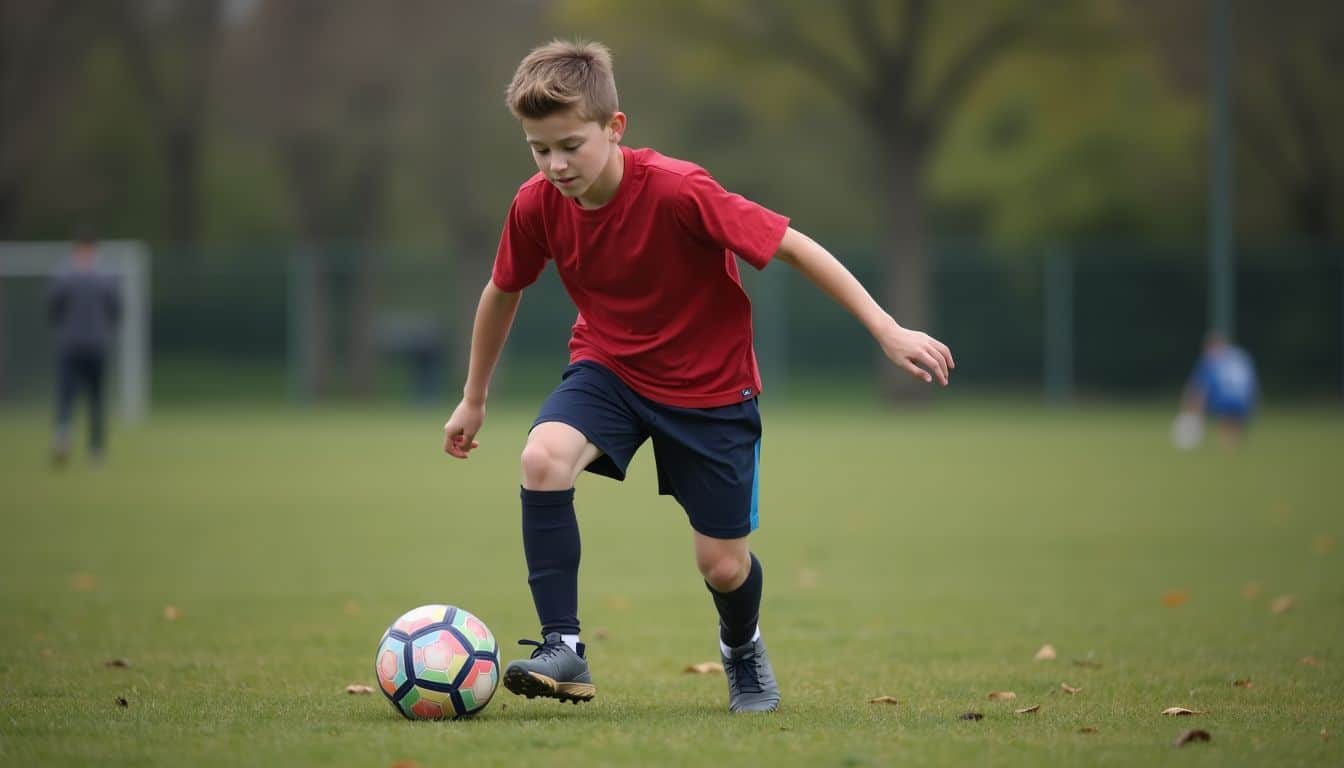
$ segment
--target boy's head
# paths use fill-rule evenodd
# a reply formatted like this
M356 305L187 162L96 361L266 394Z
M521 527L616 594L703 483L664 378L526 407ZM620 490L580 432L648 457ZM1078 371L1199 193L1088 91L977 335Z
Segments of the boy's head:
M581 120L605 125L618 111L619 107L610 51L600 43L556 40L531 51L520 63L506 93L506 104L517 119L540 120L559 112L572 109Z
M507 90L506 103L520 122L538 168L561 193L586 205L600 205L613 194L621 173L619 143L625 128L625 116L619 111L610 52L599 43L555 41L535 49L522 60Z

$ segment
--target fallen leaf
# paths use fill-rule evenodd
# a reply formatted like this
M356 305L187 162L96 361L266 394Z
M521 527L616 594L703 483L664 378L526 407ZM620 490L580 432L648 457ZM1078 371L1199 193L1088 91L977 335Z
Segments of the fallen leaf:
M593 637L597 640L605 640L610 639L610 632L604 628L598 628L594 630Z
M1034 713L1040 710L1040 705L1032 705L1034 706L1014 710L1015 714L1023 714Z
M1251 581L1242 586L1242 595L1247 600L1255 600L1261 595L1263 590L1258 583Z
M1102 663L1091 660L1074 660L1072 665L1079 667L1094 669L1098 669L1102 667Z
M1292 608L1295 600L1294 595L1283 595L1274 599L1270 606L1271 611L1276 614L1283 614Z
M125 697L117 697L115 701L118 706L123 707L128 707L129 703Z
M391 764L390 768L420 768L420 764L415 761L411 760L399 760Z
M116 658L106 662L104 666L119 668L127 668L131 666L130 660L123 658Z
M1312 545L1312 549L1316 554L1323 555L1327 554L1335 549L1337 542L1333 535L1322 533L1314 537Z
M352 684L347 686L345 690L349 694L370 694L374 691L370 686L359 684Z
M1076 687L1072 686L1065 682L1061 682L1060 687L1063 691L1069 694L1075 694L1083 690L1081 687Z
M815 588L818 583L818 575L815 570L808 568L804 568L798 571L797 578L797 583L798 587L805 589Z
M1202 742L1206 742L1211 740L1211 735L1207 731L1199 729L1192 729L1183 733L1175 740L1175 747L1181 747L1189 743L1197 741Z
M1249 689L1254 687L1254 683L1250 680L1246 679L1237 679L1232 682L1232 685L1236 687Z
M1055 660L1057 656L1055 648L1049 644L1044 644L1037 652L1034 657L1034 660L1039 661L1046 661Z
M976 712L967 712L960 715L958 719L976 721L983 719L983 714Z
M1300 659L1300 663L1304 665L1320 667L1322 664L1319 659L1313 656L1305 656Z
M180 611L175 605L166 605L163 610L163 616L165 620L172 621L176 621L182 616Z
M1189 595L1187 591L1182 589L1169 591L1163 594L1161 600L1162 604L1169 608L1175 608L1185 604L1189 599Z
M344 602L342 610L345 615L351 617L358 617L361 613L361 606L354 600L351 599Z
M1207 711L1197 710L1193 710L1181 707L1170 707L1163 710L1161 714L1169 716L1187 716L1192 715L1205 714Z
M72 591L81 592L89 592L95 589L96 585L96 578L94 574L87 572L77 572L70 575L69 580L69 586Z
M1323 727L1320 732L1320 737L1324 740L1329 740L1329 733L1327 729Z
M1078 729L1078 733L1088 734L1097 733L1098 729L1093 726L1084 726Z
M898 699L889 695L885 695L869 699L867 703L874 704L890 704L894 705L899 704Z
M723 667L721 663L717 662L702 662L700 663L692 664L685 667L683 671L686 673L703 674L719 673L723 672Z
M987 697L990 701L1012 700L1016 698L1015 692L1009 691L995 691L989 693Z

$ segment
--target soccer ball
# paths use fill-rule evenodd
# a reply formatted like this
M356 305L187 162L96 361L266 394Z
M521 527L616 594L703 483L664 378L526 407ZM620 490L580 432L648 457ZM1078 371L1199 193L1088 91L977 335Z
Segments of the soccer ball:
M434 604L417 607L398 618L382 636L375 659L375 673L381 690L395 709L408 719L455 719L473 715L486 706L496 689L500 677L497 647L493 634L483 622L468 611L449 605Z

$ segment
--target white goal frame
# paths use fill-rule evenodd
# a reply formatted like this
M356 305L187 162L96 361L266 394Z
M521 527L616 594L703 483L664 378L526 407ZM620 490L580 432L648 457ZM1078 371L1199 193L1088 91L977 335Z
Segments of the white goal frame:
M149 250L142 241L97 241L100 268L118 276L121 296L121 319L117 339L118 411L121 418L128 423L141 423L148 415L150 396L149 350L150 346L150 309ZM70 259L75 243L68 241L43 241L39 242L0 242L0 277L49 277Z

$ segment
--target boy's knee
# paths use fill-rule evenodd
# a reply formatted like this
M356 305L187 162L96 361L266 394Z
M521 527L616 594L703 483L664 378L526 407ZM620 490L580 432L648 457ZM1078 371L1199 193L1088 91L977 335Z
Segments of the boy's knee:
M750 570L750 557L744 559L732 554L724 554L700 559L698 563L702 575L707 583L718 592L730 592L736 590L746 579Z
M572 469L562 457L558 456L542 441L529 441L522 451L521 464L523 479L523 487L530 490L565 490L573 486Z

